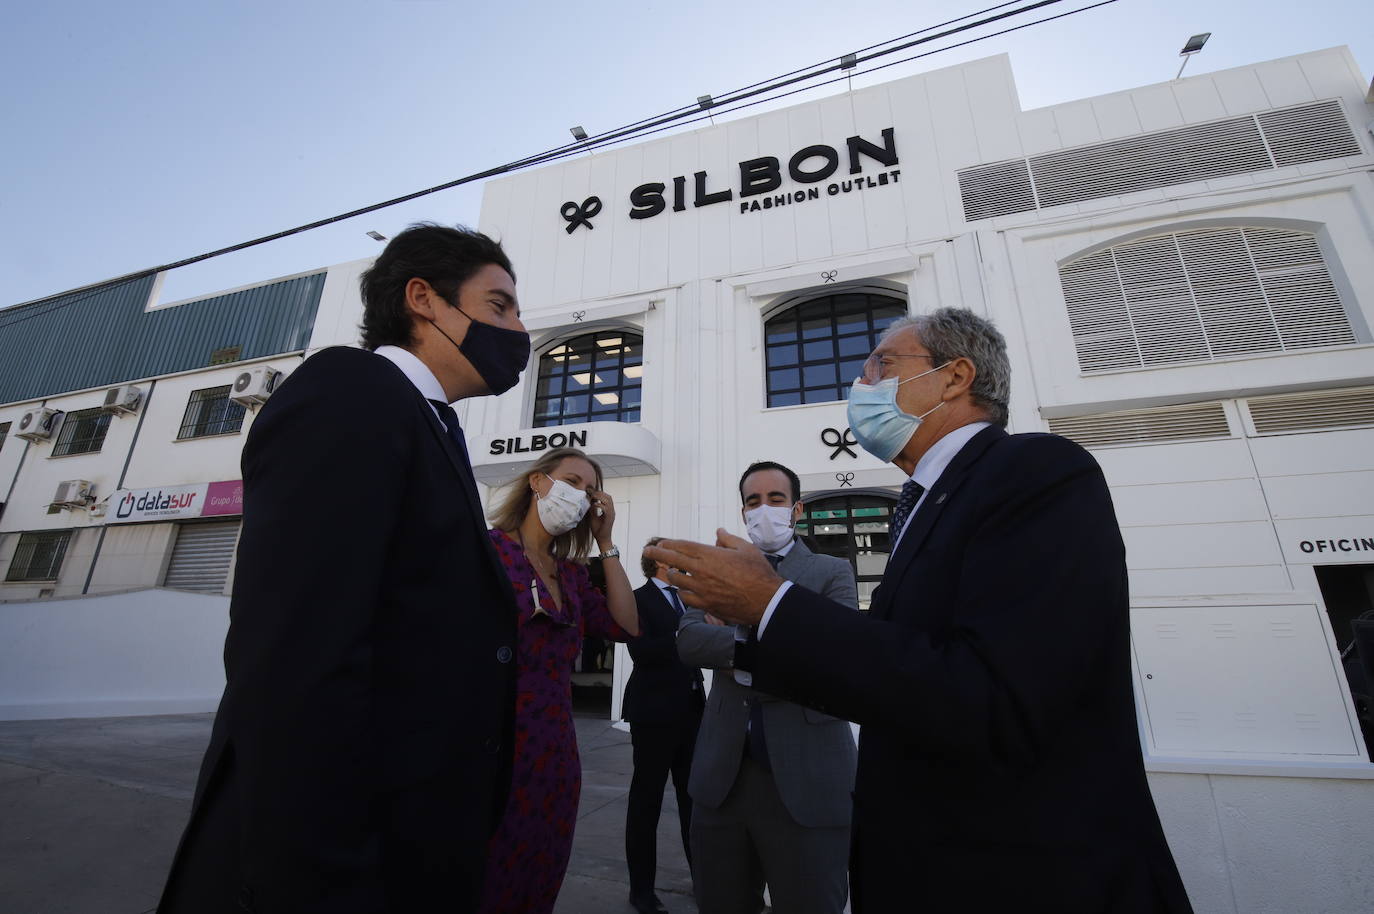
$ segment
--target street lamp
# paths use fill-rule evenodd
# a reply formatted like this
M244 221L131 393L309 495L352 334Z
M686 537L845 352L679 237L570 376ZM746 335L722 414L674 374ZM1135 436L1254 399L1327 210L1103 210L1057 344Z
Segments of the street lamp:
M1194 35L1190 37L1185 45L1179 53L1183 57L1183 61L1175 78L1176 80L1180 78L1184 68L1191 56L1201 51L1211 34L1211 32Z

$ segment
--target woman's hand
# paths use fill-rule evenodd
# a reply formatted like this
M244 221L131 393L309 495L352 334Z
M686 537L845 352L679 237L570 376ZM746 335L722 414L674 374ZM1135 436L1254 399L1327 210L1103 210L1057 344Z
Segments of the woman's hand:
M615 516L615 508L614 501L611 495L605 491L589 490L587 494L590 500L591 532L599 548L604 552L613 545L612 532Z

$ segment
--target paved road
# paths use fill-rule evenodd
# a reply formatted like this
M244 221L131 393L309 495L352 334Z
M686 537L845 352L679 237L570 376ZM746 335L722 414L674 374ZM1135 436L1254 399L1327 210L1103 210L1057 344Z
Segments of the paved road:
M5 914L145 914L155 907L176 843L186 820L199 762L209 737L212 714L42 721L0 722L0 910ZM577 728L584 774L577 830L570 867L556 910L557 914L623 914L630 911L623 847L623 825L632 764L629 737L600 717L578 717ZM677 833L675 800L671 790L666 793L659 833L658 893L674 914L694 914L690 878Z

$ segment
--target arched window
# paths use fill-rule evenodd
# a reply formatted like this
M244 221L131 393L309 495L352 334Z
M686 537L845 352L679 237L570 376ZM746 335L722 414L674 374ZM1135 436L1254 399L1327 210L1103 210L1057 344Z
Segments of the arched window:
M568 339L553 347L540 358L534 405L534 427L541 427L600 421L639 422L643 360L641 335L618 330L594 332Z
M879 494L858 493L821 498L806 502L806 515L797 526L798 533L809 534L821 553L847 559L854 569L857 581L860 610L868 610L872 594L884 572L890 553L889 521L896 498Z
M1216 360L1252 353L1276 352L1357 342L1354 331L1313 233L1260 227L1225 227L1173 232L1122 243L1072 261L1059 270L1081 371L1094 372Z
M767 406L772 407L847 399L850 385L862 372L863 362L875 346L882 331L895 319L908 313L906 303L889 295L865 292L849 292L812 299L787 309L765 322Z

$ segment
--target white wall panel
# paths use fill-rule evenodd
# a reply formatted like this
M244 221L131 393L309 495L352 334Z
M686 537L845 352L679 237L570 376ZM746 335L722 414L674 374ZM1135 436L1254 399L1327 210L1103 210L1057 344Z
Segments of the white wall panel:
M1275 477L1263 479L1264 492L1273 517L1277 519L1338 517L1356 515L1374 516L1374 469L1344 473Z
M740 214L739 207L742 200L761 199L765 194L743 199L739 193L740 172L737 163L765 155L773 155L781 160L783 171L783 183L779 191L790 189L793 183L786 177L786 157L790 152L763 149L759 141L757 122L751 119L730 123L726 129L728 158L731 166L716 176L715 186L728 186L734 190L734 197L730 202L716 205L729 210L730 238L730 273L757 271L764 265L763 240L764 223L759 217L767 213Z
M1282 561L1271 524L1267 522L1127 527L1122 532L1133 567L1148 568L1190 568L1195 567L1278 564Z
M1129 94L1134 104L1143 130L1148 131L1164 130L1184 125L1184 119L1177 100L1168 84L1159 84L1131 90Z
M1053 110L1061 141L1067 147L1096 143L1102 140L1102 136L1091 101L1077 101L1056 106Z
M1016 123L1020 110L1015 91L1005 59L999 56L972 62L962 67L968 104L974 115L973 125L977 140L980 162L988 162L1017 157L1023 154Z
M803 207L787 206L747 215L760 220L763 264L765 268L789 265L798 261L797 232L797 214L809 206L820 206L819 202L808 201ZM759 148L779 159L781 169L785 169L787 160L794 151L788 117L786 112L770 112L757 119Z
M871 190L856 190L827 198L827 213L832 254L848 254L868 250L870 246L868 238L865 212L867 195L887 191ZM848 171L848 152L844 138L858 134L849 95L826 100L819 105L823 135L836 138L829 143L839 152L840 165L828 183L862 180L863 175L850 175ZM875 163L865 159L865 174L872 174ZM878 136L866 136L871 141L879 141ZM824 185L816 185L821 187L823 196L826 192Z
M828 217L824 208L829 206L829 197L824 202L816 201L796 208L797 256L803 262L828 258L833 253ZM828 142L832 140L823 133L819 108L813 105L791 109L787 112L790 140L785 154L790 157L794 152L809 145Z
M601 298L611 294L611 266L614 248L621 239L619 235L627 230L626 220L620 212L620 201L610 191L617 186L617 167L619 159L613 156L591 156L589 160L589 194L595 193L602 201L601 213L591 221L595 229L578 228L574 234L586 233L580 299L587 300ZM579 198L577 202L581 205L585 198Z
M1133 600L1152 598L1268 593L1290 593L1294 588L1286 568L1281 564L1182 568L1138 568L1134 565L1139 557L1131 551L1128 544L1127 561L1129 569L1130 593Z
M1374 453L1374 428L1319 433L1265 436L1250 439L1249 443L1259 474L1265 478L1277 476L1354 472L1370 468L1370 458Z
M1090 101L1103 141L1141 133L1142 130L1139 117L1129 95L1123 93L1119 93Z
M1210 76L1227 114L1233 116L1258 111L1268 107L1267 97L1255 71L1251 69L1223 70Z
M1234 754L1252 757L1294 755L1315 758L1363 760L1346 710L1343 681L1337 675L1317 606L1308 605L1279 606L1136 607L1132 611L1132 639L1142 691L1147 737L1152 755L1194 756Z
M690 201L685 213L674 213L669 210L655 217L642 220L626 220L637 222L640 236L637 286L639 290L658 289L667 285L669 256L668 247L671 221L674 217L700 223L700 214L712 208L692 209ZM670 144L664 140L646 146L642 160L643 182L662 182L668 184L671 191ZM728 237L720 239L722 245L728 244ZM718 175L721 170L718 164L713 170ZM692 181L689 173L688 180L690 189ZM704 159L701 167L708 167ZM623 199L628 201L628 191Z
M657 219L666 219L669 264L668 273L668 285L677 285L692 281L701 275L700 223L691 206L694 189L693 175L699 167L698 160L699 133L694 132L671 139L669 146L669 166L663 176L645 180L661 181L666 184L668 210ZM674 179L681 175L686 181L684 195L686 209L682 212L673 212Z
M1094 448L1092 453L1112 486L1121 486L1213 480L1252 479L1255 475L1244 440L1224 440L1130 447Z
M640 289L639 262L643 239L642 221L628 219L630 190L649 180L664 180L660 176L646 177L646 146L631 146L616 153L618 165L616 187L611 199L605 201L609 218L624 221L615 230L615 244L611 254L610 294L630 294Z
M1214 84L1210 78L1204 75L1192 78L1186 78L1171 84L1185 122L1195 123L1222 118L1227 114L1226 109Z
M558 228L550 234L562 235L555 247L554 293L549 303L563 304L580 301L583 297L583 280L588 246L596 230L581 226L569 234L566 230L567 224L559 211L564 202L571 202L580 207L593 193L591 179L591 157L577 157L561 170L562 184L556 205L539 207L533 215L535 226L545 222Z
M1119 522L1122 527L1265 521L1269 519L1263 492L1253 478L1199 482L1176 482L1153 485L1117 486L1111 490Z
M1270 106L1281 107L1299 104L1315 100L1316 96L1312 92L1300 65L1294 57L1257 64L1254 68L1269 100Z
M937 178L942 172L934 136L935 129L925 81L912 80L897 82L890 87L889 94L896 129L909 124L909 130L899 133L902 179L899 185L907 226L906 239L911 242L947 237L955 220L962 223L963 217L956 188L948 188Z

